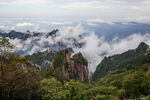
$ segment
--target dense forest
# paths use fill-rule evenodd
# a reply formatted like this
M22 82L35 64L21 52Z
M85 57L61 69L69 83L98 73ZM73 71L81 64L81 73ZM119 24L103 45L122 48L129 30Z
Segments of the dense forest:
M60 73L60 67L64 65L66 69L68 66L72 66L64 62L65 56L70 57L69 52L68 54L68 49L64 51L60 51L50 57L50 53L45 56L41 53L38 53L38 55L34 54L31 56L20 57L19 55L11 52L14 47L9 41L8 39L2 38L0 40L0 100L124 100L133 99L150 100L150 53L144 51L148 48L146 44L142 42L136 50L132 50L122 54L121 56L117 55L112 57L115 59L115 63L112 59L111 61L111 57L106 58L101 62L99 66L102 64L107 64L106 68L102 69L101 67L96 68L101 69L103 73L99 75L97 72L97 77L89 82L79 80L75 78L77 74L75 73L70 79L63 77L62 73ZM83 57L81 53L79 53L70 58L65 60L71 62L75 65L79 65L84 69L88 64L87 60ZM51 61L54 64L48 63L41 71L34 63L44 66L40 61L43 61L42 57L46 57L44 59ZM117 70L115 73L109 73L110 70ZM54 68L51 66L57 66ZM110 64L112 68L110 68ZM54 58L54 60L51 59ZM71 70L66 70L69 71Z

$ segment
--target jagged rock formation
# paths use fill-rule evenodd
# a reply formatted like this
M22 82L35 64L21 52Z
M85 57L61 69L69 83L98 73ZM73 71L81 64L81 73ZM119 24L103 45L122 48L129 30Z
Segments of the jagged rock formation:
M88 68L88 64L87 60L83 57L81 53L75 54L71 59L71 54L69 50L67 49L65 50L63 50L58 53L57 54L53 61L52 65L52 69L55 69L60 68L60 72L63 77L67 79L74 79L79 80L85 82L90 82L90 80Z

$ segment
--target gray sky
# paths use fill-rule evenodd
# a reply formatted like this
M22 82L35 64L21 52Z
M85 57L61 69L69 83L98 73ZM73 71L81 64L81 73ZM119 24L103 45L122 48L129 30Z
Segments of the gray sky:
M99 18L100 19L112 21L129 21L146 22L150 22L150 0L0 0L0 18L62 18L60 19L67 18L74 18L87 19L91 18L95 19Z

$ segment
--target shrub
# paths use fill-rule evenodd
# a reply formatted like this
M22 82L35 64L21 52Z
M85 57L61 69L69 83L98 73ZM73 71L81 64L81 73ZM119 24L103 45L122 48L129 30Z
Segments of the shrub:
M88 61L84 58L80 52L76 54L71 58L74 60L74 61L80 64L86 65L87 66L88 65Z
M62 51L58 52L54 59L54 62L53 63L55 68L62 67L64 64L64 53L65 52Z
M96 100L109 100L109 96L107 95L97 95L96 98Z
M125 96L125 90L123 89L121 89L117 91L117 96L121 99L123 99Z

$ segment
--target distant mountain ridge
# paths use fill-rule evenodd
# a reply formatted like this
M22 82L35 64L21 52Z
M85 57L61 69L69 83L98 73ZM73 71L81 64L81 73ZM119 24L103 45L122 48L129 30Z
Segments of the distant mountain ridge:
M15 38L23 40L27 40L28 38L35 37L45 34L47 34L47 36L55 36L56 32L60 31L57 29L55 29L53 30L52 31L47 33L37 32L30 32L29 30L26 32L18 32L14 30L9 31L11 32L7 32L1 31L0 33L0 37L6 38L15 39Z
M148 45L143 42L141 42L137 48L132 50L128 50L128 51L121 54L116 55L107 57L105 57L102 61L97 67L95 72L94 73L92 77L92 81L93 79L94 81L99 79L100 78L104 77L110 74L118 71L122 68L127 67L131 68L134 67L134 64L137 64L141 59L143 57L149 53L150 51L150 49Z
M23 56L27 54L33 50L34 48L34 52L43 51L44 49L48 49L49 48L53 49L57 51L62 50L67 48L71 48L75 47L76 48L80 48L85 45L84 41L80 41L82 40L82 36L80 35L79 35L76 37L71 36L69 37L63 37L62 33L58 31L60 30L56 29L55 29L50 32L45 33L43 32L30 32L29 30L26 32L18 32L14 30L13 30L9 32L5 32L1 31L0 33L0 37L4 38L8 38L12 40L13 41L17 41L21 44L26 46L22 46L27 48L21 49L23 48L19 49L15 49L17 50L15 52Z

